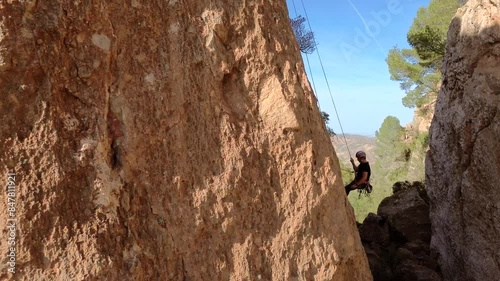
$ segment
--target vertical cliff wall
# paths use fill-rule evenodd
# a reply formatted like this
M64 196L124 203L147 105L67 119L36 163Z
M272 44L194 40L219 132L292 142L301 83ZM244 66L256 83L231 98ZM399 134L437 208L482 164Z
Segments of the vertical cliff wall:
M299 52L289 24L285 1L176 0L126 1L79 0L29 1L8 0L0 2L0 167L2 183L6 187L9 172L15 173L10 187L0 194L0 251L2 255L0 280L13 277L6 253L12 251L8 241L15 241L15 278L22 280L371 280L368 264L357 233L353 212L345 196L336 157L305 75ZM11 213L6 202L11 196L15 201L15 212ZM15 233L9 230L10 221L15 224Z
M430 150L427 155L426 176L428 191L431 199L432 245L440 254L439 260L445 280L498 280L500 273L500 198L499 187L500 157L500 0L487 1L471 0L459 10L450 27L445 55L443 84L437 100L435 114L430 130Z

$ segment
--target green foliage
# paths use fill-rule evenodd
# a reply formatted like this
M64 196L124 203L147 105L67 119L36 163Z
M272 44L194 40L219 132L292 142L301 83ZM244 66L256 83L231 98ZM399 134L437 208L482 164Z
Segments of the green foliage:
M420 59L419 64L424 67L435 69L437 70L441 68L441 62L444 55L445 49L446 40L439 31L432 28L426 25L425 28L417 31L413 33L408 33L407 39L410 45L414 47Z
M360 195L357 190L351 191L349 195L348 199L352 206L355 211L356 220L361 223L369 213L376 213L381 201L392 194L391 185L384 185L379 181L374 179L370 181L373 187L373 191L368 196L364 195Z
M429 146L429 132L420 132L414 140L412 144L414 150L427 150L427 149Z
M348 165L340 161L339 163L341 171L341 176L344 183L346 185L351 182L354 178L354 172L351 166Z
M386 59L392 80L400 82L401 89L405 91L406 95L403 99L403 105L410 108L417 108L418 112L423 112L436 98L440 87L442 60L445 52L446 36L449 24L459 5L455 0L431 0L428 8L420 8L407 35L411 48L403 49L396 47L390 50ZM350 192L349 199L355 211L357 221L361 223L369 212L376 213L378 206L383 199L392 194L392 187L395 182L412 181L424 181L424 166L425 154L429 147L429 132L406 131L396 117L389 116L384 121L380 128L376 133L376 146L375 151L377 162L372 166L372 176L371 180L374 190L369 197L362 196L358 198L358 192ZM420 182L405 182L406 186L416 187L423 199L426 194L424 185ZM348 180L343 179L347 184L352 177Z
M336 134L333 130L328 124L330 119L329 118L329 114L323 111L321 113L324 121L325 123L326 128L330 136L336 136Z
M407 168L408 174L406 178L407 180L416 181L425 181L425 156L427 151L429 147L429 132L416 132L416 134L409 139L411 140L407 145L410 152L411 156L407 164Z
M439 31L442 35L446 35L451 21L456 12L460 5L457 0L431 0L428 7L421 7L417 12L417 14L408 33L412 33L422 29L428 26Z
M417 54L415 50L411 49L399 49L396 47L389 51L388 57L386 58L391 76L391 80L401 81L401 89L406 91L410 90L413 86L421 77L423 71L423 67L418 64L419 59Z
M306 19L300 15L294 19L290 19L290 23L295 36L299 46L299 48L302 53L309 54L313 53L316 49L316 44L313 32L306 30L304 23Z
M405 91L406 95L402 101L404 106L411 108L416 107L420 107L425 103L429 102L430 98L435 98L438 91L439 90L438 85L441 78L440 73L435 71L431 71L429 67L425 67L419 62L423 61L419 57L415 49L399 49L396 47L389 51L388 57L386 58L391 76L391 80L399 81L401 89Z
M379 159L374 168L377 172L384 175L383 180L384 184L390 185L395 182L409 179L417 181L418 180L423 181L425 176L425 155L429 146L429 132L407 131L399 124L399 120L395 117L389 116L384 121L380 129L376 133L376 144L375 153Z
M421 60L419 63L423 66L439 70L441 66L441 62L445 52L447 30L452 19L460 5L456 0L432 0L427 8L422 7L418 10L417 15L409 31L407 36L409 44L416 50Z
M383 199L392 194L391 186L394 182L404 178L407 174L406 163L407 154L408 150L406 145L402 141L404 137L405 131L396 117L388 116L384 121L381 127L376 133L375 146L375 153L377 161L374 163L370 163L372 171L372 175L370 181L373 187L373 191L369 196L361 195L356 191L351 192L349 196L349 200L355 211L357 221L362 222L369 212L376 213L378 206ZM349 183L353 179L353 175L348 181L344 180L345 183Z
M423 7L419 9L412 25L407 35L408 42L412 48L410 49L400 49L396 47L389 51L386 61L388 65L391 76L391 80L399 81L402 90L406 91L406 95L403 99L403 105L410 108L419 107L428 102L436 97L439 89L439 82L441 79L441 70L442 60L445 52L446 38L446 33L452 18L460 4L455 0L432 0L427 8Z
M379 172L383 183L389 185L396 181L404 179L407 175L407 162L410 152L407 146L403 141L405 136L405 130L401 125L399 119L389 115L384 121L379 129L376 133L376 144L375 153L378 157L378 161L374 167L375 171Z
M379 130L375 132L376 140L376 147L375 152L378 157L383 158L387 158L388 155L392 158L401 160L405 158L404 157L405 145L401 142L405 132L404 128L401 125L399 119L393 116L387 116L384 120Z
M431 97L435 98L439 89L438 85L441 78L440 72L429 67L431 64L436 65L440 64L442 58L440 56L438 60L434 55L427 60L421 60L416 49L399 49L396 47L390 50L386 61L389 67L389 71L391 75L391 80L399 81L401 89L405 91L406 95L402 101L404 106L409 108L420 107L429 101Z
M374 191L368 196L360 195L355 191L350 193L349 200L355 211L357 221L362 222L369 212L376 213L381 200L393 194L392 186L395 182L416 181L423 181L425 176L424 171L424 164L425 154L429 146L429 133L416 131L410 132L401 126L400 122L396 117L388 116L384 121L380 128L376 133L375 146L374 150L377 161L373 164L371 162L372 174L370 181L374 187ZM345 184L349 183L353 178L352 168L346 166L341 164L342 176ZM408 183L407 186L413 185Z

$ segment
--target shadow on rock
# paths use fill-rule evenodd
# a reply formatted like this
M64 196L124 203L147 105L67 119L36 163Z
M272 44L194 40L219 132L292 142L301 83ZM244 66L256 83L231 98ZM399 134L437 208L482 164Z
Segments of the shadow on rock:
M430 250L431 227L429 215L429 206L425 186L419 182L398 182L393 187L394 194L382 201L376 214L370 213L358 227L361 239L367 255L372 273L375 281L441 281L441 277L435 254Z

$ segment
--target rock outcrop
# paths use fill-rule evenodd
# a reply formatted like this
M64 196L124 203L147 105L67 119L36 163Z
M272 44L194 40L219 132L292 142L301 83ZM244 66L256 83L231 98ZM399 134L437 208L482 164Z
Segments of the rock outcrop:
M394 184L394 194L386 198L382 201L376 214L370 213L359 227L360 235L367 254L371 270L375 281L440 281L441 277L435 255L431 250L430 245L431 230L428 204L424 186L417 181L412 184L408 182Z
M0 279L43 280L372 280L368 264L356 227L353 211L345 196L337 160L306 77L298 48L290 26L285 1L176 0L158 1L17 1L0 2L0 167L2 183L7 184L8 172L15 173L10 190L0 193L0 253L14 252L15 277L7 256L2 257ZM8 197L14 199L15 213L7 205ZM6 226L15 221L13 233Z
M424 181L425 177L425 162L426 154L428 150L429 128L433 116L435 103L431 102L415 109L413 121L405 126L405 137L404 142L409 150L407 152L409 155L406 160L407 164L407 173L406 180L413 182L414 181Z
M471 0L457 12L450 26L443 69L443 83L437 101L435 113L430 130L430 149L427 155L426 166L426 181L431 202L431 216L433 233L431 245L441 254L439 260L442 270L444 280L498 280L500 272L500 197L498 179L500 165L500 0L485 1Z

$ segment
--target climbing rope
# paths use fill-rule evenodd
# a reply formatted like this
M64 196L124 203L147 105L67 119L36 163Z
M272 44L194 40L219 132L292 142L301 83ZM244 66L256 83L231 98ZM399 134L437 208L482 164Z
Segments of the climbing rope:
M295 15L297 18L298 15L296 7L295 2L296 1L292 0L293 7L294 9Z
M345 135L341 121L336 106L328 80L322 61L319 51L319 49L314 36L313 37L313 43L315 47L318 58L325 80L330 98L334 108L338 122L339 122L340 127L346 147L348 151L349 157L352 158ZM305 17L308 24L309 30L312 31L312 29L308 16L303 0L301 0L302 7L304 11ZM313 83L313 88L316 93L316 90L313 77L309 63L309 60L306 53L306 58ZM292 0L292 3L296 14L298 13L297 12L295 4L295 0Z
M313 87L313 92L315 96L317 101L318 101L318 98L316 96L317 91L316 90L315 82L314 77L312 74L312 70L309 59L309 55L306 53L304 53L306 58L308 69L310 74L311 80ZM295 2L296 1L292 0L292 2L295 14L295 18L299 17L298 16L298 13L296 7ZM317 104L321 112L321 107L319 103L319 101ZM313 42L315 43L314 40Z

